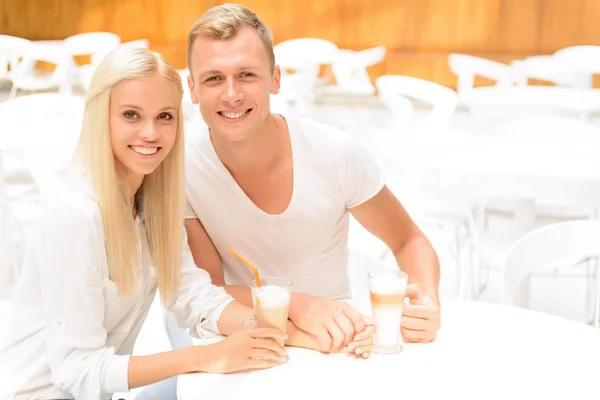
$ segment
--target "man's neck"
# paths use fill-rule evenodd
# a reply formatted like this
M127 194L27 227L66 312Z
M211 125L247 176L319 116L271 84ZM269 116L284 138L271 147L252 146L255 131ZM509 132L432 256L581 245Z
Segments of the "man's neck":
M281 135L281 130L285 125L283 118L277 115L270 114L261 127L244 141L235 143L224 141L220 141L216 135L211 135L211 141L220 160L230 172L234 176L244 171L252 171L261 172L267 170L279 159L282 140L285 140L285 135Z

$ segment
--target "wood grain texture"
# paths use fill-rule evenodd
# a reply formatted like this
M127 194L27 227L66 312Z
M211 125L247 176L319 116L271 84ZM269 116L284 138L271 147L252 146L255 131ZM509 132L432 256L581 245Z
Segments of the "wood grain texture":
M241 0L238 2L254 9L273 31L276 43L296 37L318 37L333 41L341 48L360 49L381 45L388 47L386 61L368 70L372 78L385 74L402 74L420 77L452 87L456 86L456 79L447 66L447 54L457 52L483 56L505 62L531 55L551 53L563 47L580 44L600 44L600 0L308 0L301 2L290 0ZM187 34L195 19L210 7L227 2L219 0L0 0L0 33L24 37L35 40L64 38L77 33L92 31L112 31L126 41L144 38L149 40L152 49L161 53L177 68L186 68ZM488 84L484 80L476 84Z

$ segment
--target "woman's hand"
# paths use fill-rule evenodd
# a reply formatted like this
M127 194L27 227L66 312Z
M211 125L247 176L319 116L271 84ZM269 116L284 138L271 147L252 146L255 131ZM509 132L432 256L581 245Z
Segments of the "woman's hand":
M347 353L354 355L358 358L369 358L373 347L374 336L376 329L372 320L365 317L365 329L354 336L352 342L347 346L342 347L338 351L328 352L326 353ZM314 350L321 351L317 338L309 333L301 329L290 321L287 326L288 338L285 343L287 346L307 348Z
M197 352L194 358L196 366L193 370L212 373L229 373L252 369L264 369L272 367L288 359L285 348L276 341L278 339L282 341L286 338L285 334L278 330L270 328L259 328L235 333L217 343L205 346L197 346L192 349Z
M373 321L369 318L365 318L366 324L364 331L359 333L355 335L353 341L347 346L348 353L355 355L358 358L367 358L370 356L374 343L374 335L376 331L376 328Z

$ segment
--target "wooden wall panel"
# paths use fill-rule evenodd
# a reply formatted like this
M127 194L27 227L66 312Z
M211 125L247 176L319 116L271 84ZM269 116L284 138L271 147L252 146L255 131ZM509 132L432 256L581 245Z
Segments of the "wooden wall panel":
M448 70L447 57L452 51L482 56L505 62L531 55L550 53L562 47L579 44L600 44L600 0L308 0L301 2L294 0L239 0L255 10L273 31L276 43L296 37L318 37L334 41L341 48L360 49L380 45L388 48L386 61L369 69L372 78L385 74L405 74L431 80L452 87L456 86L456 77ZM146 38L150 40L151 48L162 53L177 69L186 67L188 31L195 19L211 6L228 2L220 0L0 0L0 33L36 39L59 39L78 33L97 30L116 32L124 41Z
M503 0L501 4L499 29L497 33L499 44L499 51L508 54L514 53L515 54L531 52L535 52L538 46L539 24L539 19L542 2L546 0Z
M596 44L600 43L600 1L596 0L583 0L583 9L581 25L581 37L579 41L582 44Z
M542 4L540 26L539 41L539 45L536 50L542 53L551 53L561 48L578 44L581 39L583 15L585 2L581 1L545 0Z

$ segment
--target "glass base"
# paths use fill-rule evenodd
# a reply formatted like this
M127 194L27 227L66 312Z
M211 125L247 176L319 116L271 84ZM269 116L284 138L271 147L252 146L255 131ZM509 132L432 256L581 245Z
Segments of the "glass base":
M403 345L399 342L398 344L390 346L383 346L375 344L372 351L375 353L380 354L393 354L402 352L404 349Z

